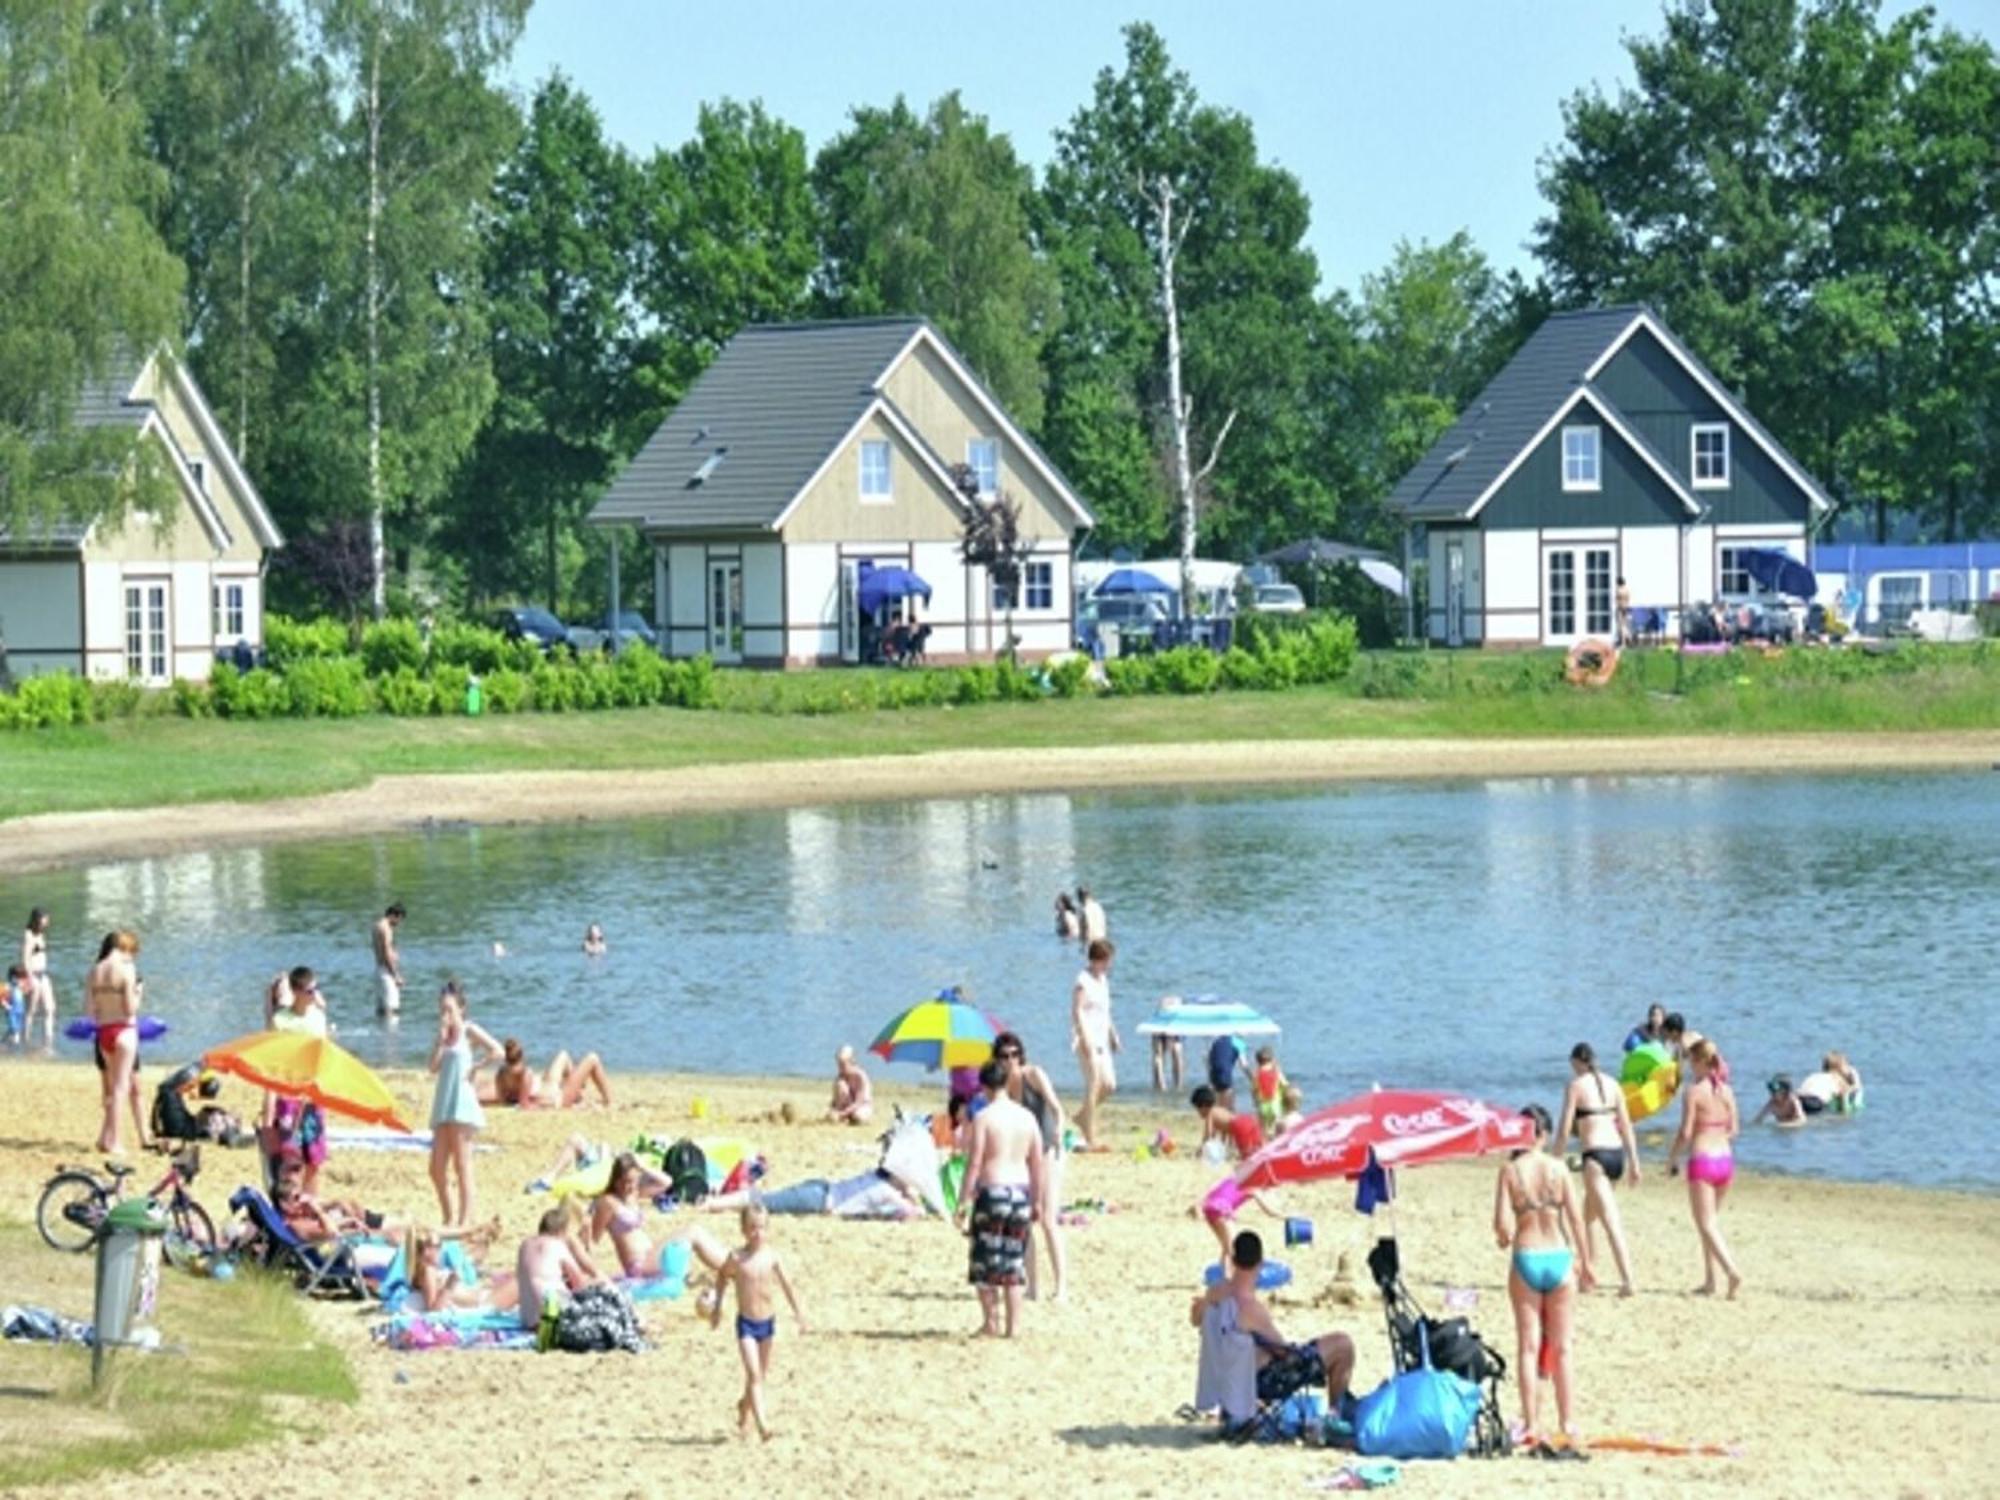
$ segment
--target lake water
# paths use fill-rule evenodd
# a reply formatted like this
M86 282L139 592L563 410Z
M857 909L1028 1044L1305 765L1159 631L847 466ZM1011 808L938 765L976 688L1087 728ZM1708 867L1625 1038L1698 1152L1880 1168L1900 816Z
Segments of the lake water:
M1280 1061L1318 1103L1379 1082L1468 1089L1502 1103L1558 1102L1570 1044L1587 1038L1608 1058L1653 1000L1682 1011L1731 1056L1747 1118L1773 1070L1803 1076L1826 1048L1847 1050L1868 1079L1868 1111L1794 1132L1746 1130L1742 1158L1789 1172L2000 1188L1993 1105L2000 922L2000 775L1894 777L1557 779L1325 789L1018 796L752 812L605 825L453 830L110 863L0 881L0 910L51 907L59 996L71 1016L96 935L121 924L142 932L149 1007L174 1026L153 1057L174 1060L259 1024L261 986L278 968L305 961L319 970L344 1042L376 1061L420 1064L428 1047L436 983L458 973L488 1030L522 1037L534 1057L595 1048L616 1068L821 1074L841 1041L864 1045L894 1011L957 982L1027 1037L1031 1054L1068 1083L1067 1003L1078 955L1051 934L1052 893L1082 877L1102 895L1121 954L1113 979L1127 1088L1145 1088L1145 1044L1130 1031L1162 993L1222 992L1257 1004L1284 1024ZM406 1018L398 1034L373 1020L367 924L392 898L405 900ZM588 961L578 947L587 921L606 926L611 955Z

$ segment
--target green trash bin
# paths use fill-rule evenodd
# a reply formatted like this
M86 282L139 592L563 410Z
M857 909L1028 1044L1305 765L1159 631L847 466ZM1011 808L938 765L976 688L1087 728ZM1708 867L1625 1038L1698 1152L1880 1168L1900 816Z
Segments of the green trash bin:
M483 711L483 689L480 681L475 675L468 679L465 696L464 709L467 716L479 716Z
M94 1314L93 1386L101 1382L108 1350L137 1344L148 1345L157 1337L151 1327L156 1308L164 1237L169 1227L166 1216L151 1199L133 1199L120 1204L107 1215L97 1238Z

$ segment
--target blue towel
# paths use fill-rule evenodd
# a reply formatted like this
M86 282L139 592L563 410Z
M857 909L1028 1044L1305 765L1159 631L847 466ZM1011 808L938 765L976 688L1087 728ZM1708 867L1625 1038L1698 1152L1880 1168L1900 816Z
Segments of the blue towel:
M1393 1179L1388 1170L1382 1167L1371 1152L1368 1165L1357 1177L1356 1211L1370 1216L1377 1207L1392 1202L1394 1194Z

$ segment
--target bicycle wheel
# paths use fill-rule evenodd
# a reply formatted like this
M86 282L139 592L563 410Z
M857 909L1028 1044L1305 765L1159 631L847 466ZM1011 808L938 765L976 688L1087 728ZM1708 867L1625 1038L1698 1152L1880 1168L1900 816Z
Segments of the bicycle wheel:
M169 1209L170 1228L163 1245L163 1254L168 1263L179 1269L188 1269L215 1252L219 1243L212 1221L200 1204L182 1195Z
M75 1168L58 1172L45 1186L37 1206L37 1227L46 1244L59 1251L80 1253L90 1248L108 1211L110 1196L101 1183L90 1173Z

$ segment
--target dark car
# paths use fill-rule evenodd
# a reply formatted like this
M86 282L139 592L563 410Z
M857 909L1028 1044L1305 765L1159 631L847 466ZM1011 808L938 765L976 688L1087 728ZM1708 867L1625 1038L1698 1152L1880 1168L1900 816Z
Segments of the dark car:
M545 652L560 646L568 646L571 640L569 631L554 615L541 608L529 606L508 606L495 611L490 622L493 627L512 640L532 640Z
M657 649L659 644L655 631L640 612L631 610L619 611L615 625L608 612L603 619L600 632L606 649L638 643Z

